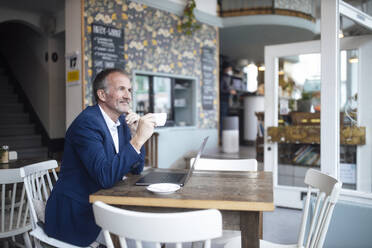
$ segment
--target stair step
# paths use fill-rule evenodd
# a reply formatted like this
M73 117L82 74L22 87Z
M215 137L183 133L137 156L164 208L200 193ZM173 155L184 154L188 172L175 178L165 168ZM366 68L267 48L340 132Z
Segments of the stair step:
M35 134L35 125L33 124L17 124L15 125L0 125L0 137L5 136L11 136L30 135Z
M5 89L4 89L0 87L0 97L5 97L10 95L12 96L16 96L18 95L14 92L13 88Z
M26 113L3 113L5 114L1 114L0 123L0 125L9 124L7 125L20 124L26 124L30 122L29 117L30 116Z
M0 98L0 104L11 103L17 103L18 101L18 97L17 95L13 93L14 94L9 94L1 95Z
M4 85L6 82L6 86L7 84L8 86L9 78L6 74L0 73L0 85Z
M40 147L42 144L40 135L21 135L19 136L4 136L0 137L0 144L8 145L11 151L12 150L16 150L19 148L23 148Z
M48 149L45 147L33 147L31 148L24 148L16 149L18 157L18 159L35 158L48 158Z
M24 104L18 103L0 103L0 114L7 113L23 113L24 110L23 105Z

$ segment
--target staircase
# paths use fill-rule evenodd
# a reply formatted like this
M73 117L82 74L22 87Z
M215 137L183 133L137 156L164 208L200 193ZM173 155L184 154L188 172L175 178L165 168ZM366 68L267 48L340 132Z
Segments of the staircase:
M42 145L42 139L41 135L37 133L35 124L30 122L29 114L24 112L24 104L19 101L18 96L14 91L14 87L9 82L9 76L4 65L0 60L0 145L8 145L11 151L17 151L18 155L18 159L37 158L48 158L48 148Z

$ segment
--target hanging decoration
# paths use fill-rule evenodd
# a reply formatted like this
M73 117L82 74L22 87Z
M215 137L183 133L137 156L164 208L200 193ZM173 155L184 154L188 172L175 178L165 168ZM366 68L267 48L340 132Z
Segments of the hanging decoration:
M195 31L201 28L201 25L197 23L197 21L194 14L194 9L196 8L196 4L195 0L187 0L187 1L183 14L182 21L180 25L178 25L179 29L183 30L187 35L190 35Z

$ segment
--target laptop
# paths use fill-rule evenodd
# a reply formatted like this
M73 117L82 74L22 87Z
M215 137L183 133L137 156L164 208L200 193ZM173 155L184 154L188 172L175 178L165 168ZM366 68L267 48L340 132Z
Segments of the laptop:
M136 182L136 185L140 186L144 186L157 183L172 183L177 184L181 186L184 186L187 182L191 176L194 170L195 166L199 159L204 149L206 144L209 137L208 135L203 141L195 159L193 163L187 172L159 172L153 171L142 177Z

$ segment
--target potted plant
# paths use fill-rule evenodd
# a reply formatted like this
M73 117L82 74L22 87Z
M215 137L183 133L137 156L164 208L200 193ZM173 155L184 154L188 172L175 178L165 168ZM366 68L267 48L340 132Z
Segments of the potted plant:
M302 92L302 96L301 99L297 100L297 110L300 112L310 112L312 104L312 93L310 92Z
M5 145L4 145L0 147L0 163L8 163L9 161L9 147Z

